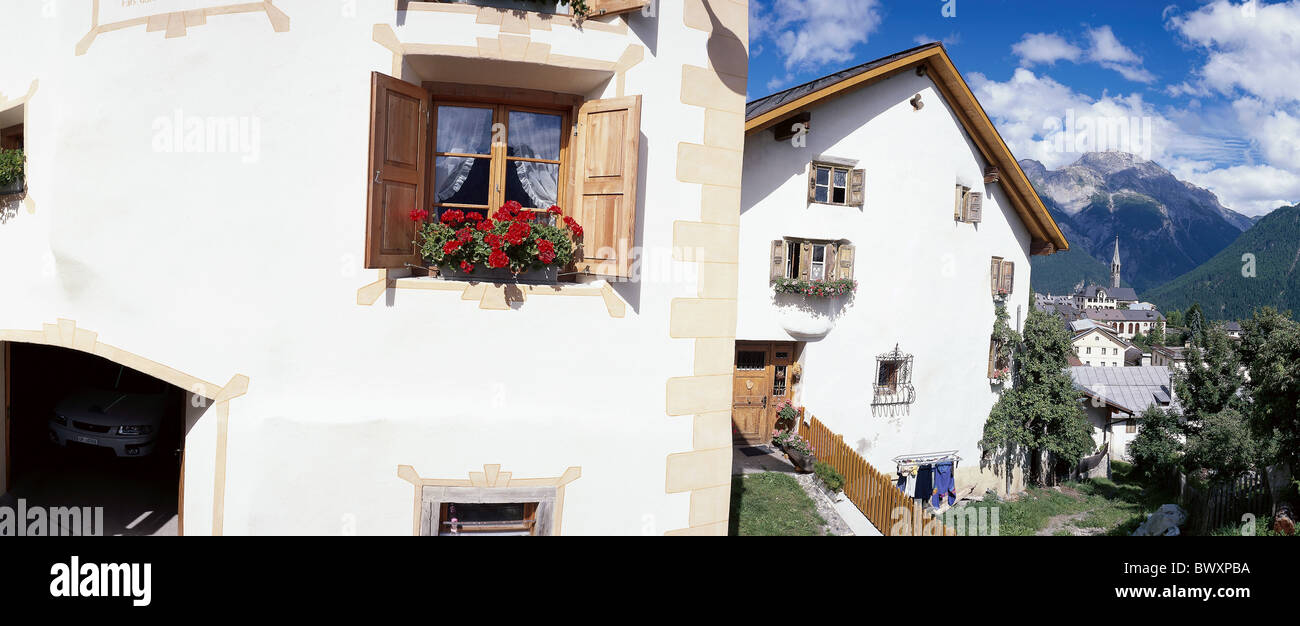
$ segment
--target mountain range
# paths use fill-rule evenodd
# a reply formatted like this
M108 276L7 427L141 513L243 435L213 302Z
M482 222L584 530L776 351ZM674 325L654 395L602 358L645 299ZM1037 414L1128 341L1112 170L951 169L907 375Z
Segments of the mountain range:
M1142 295L1143 299L1151 301L1164 311L1184 310L1198 301L1207 318L1236 320L1249 317L1254 309L1265 305L1295 314L1300 312L1300 204L1277 209L1259 219L1257 223L1207 262L1188 273Z
M1034 259L1033 277L1034 289L1049 293L1065 293L1081 279L1108 285L1110 261L1117 235L1121 251L1121 275L1123 282L1140 292L1159 286L1200 266L1223 250L1255 222L1251 218L1224 207L1212 192L1179 179L1156 163L1125 152L1096 152L1083 154L1074 164L1050 171L1041 163L1027 158L1019 163L1071 244L1071 251Z

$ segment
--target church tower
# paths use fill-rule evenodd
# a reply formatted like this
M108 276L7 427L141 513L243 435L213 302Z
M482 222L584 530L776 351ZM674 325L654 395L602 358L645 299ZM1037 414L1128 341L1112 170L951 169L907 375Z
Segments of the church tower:
M1111 272L1111 288L1119 288L1121 285L1121 264L1118 243L1118 236L1116 236L1113 258L1110 268Z

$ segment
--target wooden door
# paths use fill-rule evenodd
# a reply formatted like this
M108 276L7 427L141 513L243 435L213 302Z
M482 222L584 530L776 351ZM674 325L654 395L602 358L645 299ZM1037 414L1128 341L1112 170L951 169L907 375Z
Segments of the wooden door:
M769 373L771 365L771 344L763 343L737 342L733 388L733 407L732 414L734 440L751 444L767 443L771 435L769 418L771 377Z
M734 438L738 443L761 444L769 442L777 417L777 409L782 400L790 397L792 390L790 384L790 367L795 361L796 344L789 342L737 342L733 388L733 418Z

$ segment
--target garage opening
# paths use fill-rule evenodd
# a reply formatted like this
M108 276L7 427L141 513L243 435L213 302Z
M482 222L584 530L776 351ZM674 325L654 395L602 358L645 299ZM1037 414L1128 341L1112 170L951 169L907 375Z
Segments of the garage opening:
M182 388L92 354L53 346L4 342L5 474L0 506L13 511L43 506L45 512L72 507L88 512L102 506L103 528L94 531L106 535L177 535L183 533L183 455L189 407L203 401Z

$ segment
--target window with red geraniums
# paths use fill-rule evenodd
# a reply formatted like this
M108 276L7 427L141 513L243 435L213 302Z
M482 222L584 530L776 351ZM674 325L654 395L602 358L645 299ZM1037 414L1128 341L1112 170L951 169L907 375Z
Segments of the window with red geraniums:
M411 211L411 219L421 224L419 232L420 251L426 262L443 269L453 269L470 274L479 268L505 270L517 274L533 270L565 267L572 261L575 247L574 241L582 239L583 229L573 218L565 215L560 207L553 205L543 213L526 210L518 202L508 201L489 217L478 212L453 209L442 212L437 221L427 222L428 211Z

